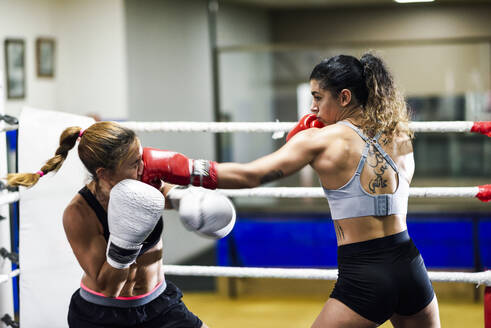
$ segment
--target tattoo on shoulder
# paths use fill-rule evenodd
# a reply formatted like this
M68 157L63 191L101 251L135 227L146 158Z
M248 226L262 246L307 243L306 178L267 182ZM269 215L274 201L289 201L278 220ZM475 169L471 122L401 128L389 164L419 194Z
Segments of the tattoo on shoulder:
M284 173L280 170L275 170L268 173L260 179L261 184L271 182L276 180L279 179L284 176Z

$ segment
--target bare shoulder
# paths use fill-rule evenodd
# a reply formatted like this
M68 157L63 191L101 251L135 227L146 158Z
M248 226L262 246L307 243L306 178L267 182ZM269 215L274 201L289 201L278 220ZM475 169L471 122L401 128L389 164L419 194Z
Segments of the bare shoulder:
M408 154L413 152L413 148L412 141L411 137L406 133L401 131L397 131L394 136L393 139L393 143L396 147L397 151L398 154L403 155Z
M331 136L338 136L340 137L346 134L347 131L352 131L352 129L345 125L336 123L337 124L334 124L328 125L321 129L322 130L329 134Z
M81 196L77 194L73 198L65 209L63 215L63 222L68 221L66 222L75 221L77 220L81 217L83 217L86 211L86 206L83 202L83 200Z
M358 136L351 128L345 125L341 124L333 124L323 128L323 136L325 139L324 141L329 145L336 145L336 147L344 151L348 150L352 145L354 140L359 141L360 138Z
M315 128L307 129L298 133L298 138L292 140L304 149L309 149L313 152L317 154L322 153L333 145L340 146L339 143L344 141L346 138L344 137L346 132L341 125L334 124L320 128Z
M332 124L319 129L311 129L305 130L306 134L310 137L317 138L315 139L324 144L334 141L338 141L346 139L346 133L349 128L343 125L339 124Z
M361 140L351 128L341 124L332 124L319 130L319 140L324 146L324 159L328 159L334 165L338 166L342 163L344 163L349 159L353 152L357 152L358 147L353 147L353 144Z
M78 232L95 233L99 233L98 224L93 224L95 215L92 210L82 197L77 193L65 209L63 215L63 225L68 236L72 232L76 231Z
M410 136L406 133L401 131L396 131L393 137L390 148L392 158L396 161L396 163L400 170L406 178L409 183L411 182L414 172L415 168L413 151L412 140Z

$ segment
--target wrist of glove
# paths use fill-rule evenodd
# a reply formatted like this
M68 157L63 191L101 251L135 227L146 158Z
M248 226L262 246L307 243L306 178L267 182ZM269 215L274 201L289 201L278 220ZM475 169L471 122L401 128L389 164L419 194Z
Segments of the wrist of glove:
M130 242L128 242L113 235L110 234L106 251L106 259L109 265L117 269L123 269L127 268L136 261L136 259L143 245Z
M216 162L205 160L199 159L201 160L191 160L190 163L192 163L192 167L190 170L190 183L194 186L203 187L209 189L216 189L218 181L217 177L216 168Z
M167 193L167 198L175 209L179 211L180 219L183 225L187 230L196 232L203 236L218 239L222 238L229 234L234 226L236 218L235 208L231 201L225 196L215 191L211 191L199 188L176 186Z

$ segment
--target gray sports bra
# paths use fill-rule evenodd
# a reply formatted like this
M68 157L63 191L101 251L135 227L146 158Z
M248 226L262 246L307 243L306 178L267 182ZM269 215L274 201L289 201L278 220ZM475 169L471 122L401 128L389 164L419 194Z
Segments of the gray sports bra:
M337 123L343 124L353 129L366 143L355 173L349 181L339 189L331 190L323 188L328 202L333 220L356 217L369 216L385 216L395 214L407 214L407 207L409 191L409 183L400 173L395 163L389 155L383 150L378 141L380 133L376 135L373 139L366 137L359 129L349 122L341 121ZM385 160L394 170L397 173L399 182L396 191L392 194L386 194L372 195L365 191L361 185L360 176L366 161L370 145L373 144L378 151L383 156Z

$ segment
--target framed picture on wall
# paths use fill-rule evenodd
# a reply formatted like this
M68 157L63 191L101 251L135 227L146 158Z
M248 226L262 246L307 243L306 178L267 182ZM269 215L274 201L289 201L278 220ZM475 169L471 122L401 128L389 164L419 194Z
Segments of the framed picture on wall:
M51 78L54 77L55 57L55 40L50 38L36 38L36 50L37 72L37 77L47 77Z
M5 48L5 61L6 77L7 95L7 99L21 99L25 98L25 88L26 90L25 81L25 44L24 40L18 39L6 39L4 44Z

